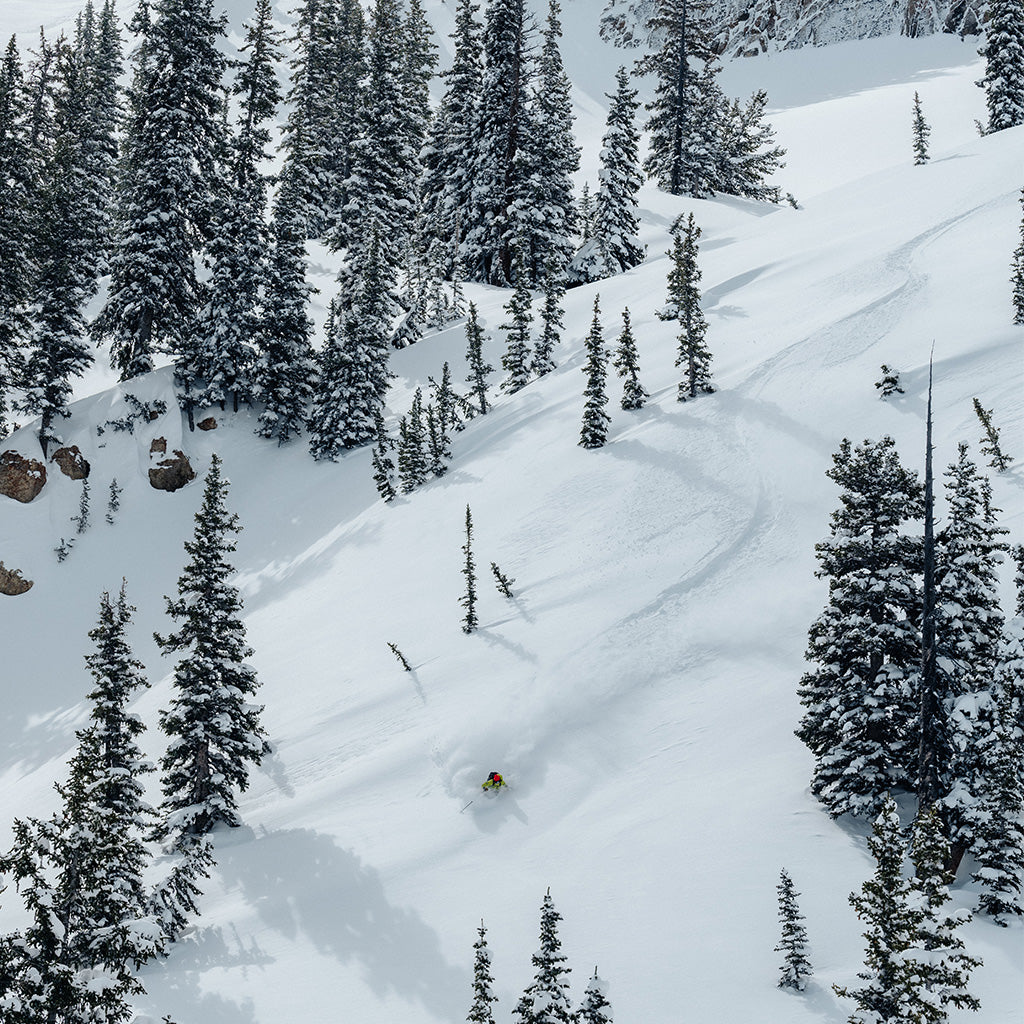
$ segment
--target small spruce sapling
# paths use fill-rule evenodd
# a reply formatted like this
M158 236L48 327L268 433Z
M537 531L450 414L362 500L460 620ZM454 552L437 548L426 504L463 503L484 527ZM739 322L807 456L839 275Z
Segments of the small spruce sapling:
M1000 444L999 431L992 422L991 418L993 410L985 410L976 396L973 400L975 412L984 428L986 435L985 439L981 442L981 449L983 454L989 457L989 465L1001 473L1012 464L1013 459L1002 451Z
M587 377L583 420L579 444L588 449L602 447L606 442L610 418L605 409L608 400L605 388L607 363L608 359L604 345L600 316L599 297L595 296L591 329L585 341L587 360L583 370Z
M614 363L619 376L624 378L623 393L621 401L621 408L626 411L638 410L644 407L649 394L638 380L639 369L638 352L631 328L629 308L624 308L622 313L623 329L619 337Z
M1020 229L1020 242L1014 252L1011 267L1012 271L1011 282L1013 286L1013 303L1014 311L1013 324L1024 324L1024 218L1022 218ZM1024 190L1021 190L1021 202L1024 206Z
M486 936L486 929L482 920L478 932L478 940L474 943L473 1002L466 1020L471 1024L495 1024L492 1007L498 998L493 991L494 981L491 971L491 958Z
M378 409L376 420L376 442L372 450L371 461L374 472L373 478L378 492L384 502L389 503L396 497L395 480L395 465L389 454L395 444L386 431L383 416Z
M62 537L59 545L54 550L57 556L58 563L65 561L73 548L74 542L73 538L69 540Z
M799 896L787 871L783 868L780 873L780 881L777 887L779 908L778 912L782 930L781 939L774 951L784 953L785 961L781 968L781 976L778 983L779 988L791 988L802 992L805 987L805 978L811 975L813 971L806 952L806 930L803 924L804 917L800 912L797 900Z
M111 479L109 490L107 509L105 517L107 523L113 525L120 507L120 498L123 488L119 486L115 477Z
M493 372L493 367L484 362L482 350L484 336L482 327L479 322L477 308L470 302L466 326L467 348L467 362L471 372L466 381L471 385L472 393L476 399L477 411L481 414L486 414L489 408L487 397L487 376Z
M928 141L931 129L924 117L919 96L915 90L913 109L913 137L914 165L923 165L929 160Z
M904 394L904 390L900 384L900 378L899 371L891 369L887 364L882 364L881 368L882 376L882 380L875 382L875 388L879 390L881 398L885 398L895 394Z
M88 528L90 524L90 490L88 478L83 478L79 507L79 513L77 517L72 517L72 521L76 524L76 529L78 534L83 534Z
M407 672L412 671L412 668L403 654L396 644L389 642L386 644L398 660L402 666L403 670Z
M465 593L460 600L460 604L466 609L462 629L464 633L469 634L476 630L478 623L476 611L476 578L475 565L472 552L472 519L470 507L467 503L465 522L465 543L462 548L465 559L462 571L466 585Z
M574 1024L612 1024L613 1020L611 1007L604 994L604 981L599 977L596 965L594 975L589 979L583 1000L574 1018Z
M490 564L491 570L495 578L498 591L504 596L510 598L514 598L514 594L512 590L512 586L516 581L502 573L498 565L493 560Z

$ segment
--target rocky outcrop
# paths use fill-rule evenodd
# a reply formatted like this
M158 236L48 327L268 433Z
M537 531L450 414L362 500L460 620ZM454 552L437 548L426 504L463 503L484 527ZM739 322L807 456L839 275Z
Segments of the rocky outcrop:
M208 416L197 423L198 429L205 431L213 430L217 428L217 420L212 416Z
M166 491L176 491L194 479L196 475L186 455L181 450L174 450L171 456L157 461L149 469L149 480L153 488ZM167 443L165 438L157 438L152 441L150 450L151 462L156 455L166 455Z
M90 471L90 463L82 456L78 446L61 447L51 456L51 461L57 463L63 474L74 480L82 480L88 478Z
M24 579L18 569L6 569L2 560L0 562L0 594L11 596L17 596L26 592L34 585L34 581Z
M0 453L0 493L23 503L31 502L41 491L46 481L46 469L43 463L22 456L13 450Z

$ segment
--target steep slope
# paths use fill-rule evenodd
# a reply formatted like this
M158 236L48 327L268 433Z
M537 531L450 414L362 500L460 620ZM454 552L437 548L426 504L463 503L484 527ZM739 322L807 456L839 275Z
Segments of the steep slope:
M61 565L51 553L77 508L79 487L56 473L33 505L0 502L2 557L37 582L29 594L3 602L5 703L0 722L0 843L13 816L48 808L88 687L82 663L100 592L126 580L138 613L133 639L154 684L136 709L152 727L169 691L168 669L147 637L165 626L162 595L172 594L200 491L199 481L170 496L152 491L146 479L153 436L186 450L201 473L219 451L244 528L236 559L274 752L241 803L246 827L217 836L217 862L195 930L166 963L147 968L139 1021L208 1024L403 1020L415 1024L463 1020L470 1001L471 945L481 916L488 925L504 1022L530 977L540 899L552 887L578 999L595 962L608 980L617 1020L842 1021L847 1014L828 986L852 980L861 963L860 928L845 898L871 870L860 823L832 823L806 791L811 759L793 736L806 628L825 600L812 555L837 496L823 474L840 439L893 434L907 463L920 464L927 359L935 342L937 464L953 459L957 440L978 441L971 397L994 409L1010 452L1021 454L1021 329L1009 327L1008 260L1017 240L1022 131L972 139L977 66L958 67L939 39L934 50L902 44L899 82L827 100L797 53L764 64L783 90L807 89L775 117L801 211L737 201L694 202L643 192L647 264L624 276L569 293L560 367L457 435L451 473L388 508L375 499L365 451L331 465L312 465L301 444L277 450L253 437L249 416L221 418L216 432L188 435L175 411L128 433L95 428L124 414L122 391L172 404L167 371L79 401L66 434L91 460L95 523ZM691 208L702 227L703 280L718 394L676 404L673 328L655 317L664 295L668 225ZM613 411L612 442L599 452L578 448L584 338L598 291L610 340L628 303L652 404L638 415ZM987 962L974 983L985 1021L1010 1021L1019 1010L1021 929L972 923L968 943ZM774 883L785 865L802 893L817 979L804 997L778 992ZM466 375L458 326L394 356L393 414L406 411L413 389L449 359L457 380ZM471 637L460 632L462 524L471 504L481 585L481 629ZM910 167L909 98L915 88L944 117L930 166ZM1024 534L1019 464L996 480L996 502L1016 541ZM472 290L493 335L488 358L499 365L503 291ZM901 370L906 396L881 403L873 386L883 361ZM118 525L100 522L105 486L114 475L125 488ZM491 559L516 580L516 600L501 598L486 579ZM492 768L504 771L512 787L492 801L478 787ZM824 140L843 135L857 155L837 165ZM845 48L850 64L871 64L874 43ZM2 446L32 451L29 426ZM390 640L415 667L404 674L386 646Z

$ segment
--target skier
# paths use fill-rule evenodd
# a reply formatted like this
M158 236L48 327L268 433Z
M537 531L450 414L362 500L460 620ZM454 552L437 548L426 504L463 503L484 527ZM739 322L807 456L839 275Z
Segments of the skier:
M496 772L491 772L488 777L488 778L482 785L482 789L486 791L490 789L492 790L496 790L506 785L500 773Z

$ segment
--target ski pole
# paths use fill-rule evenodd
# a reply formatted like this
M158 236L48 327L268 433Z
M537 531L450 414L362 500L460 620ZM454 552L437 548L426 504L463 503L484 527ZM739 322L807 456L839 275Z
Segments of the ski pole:
M460 814L472 804L475 801L471 800L460 810Z

